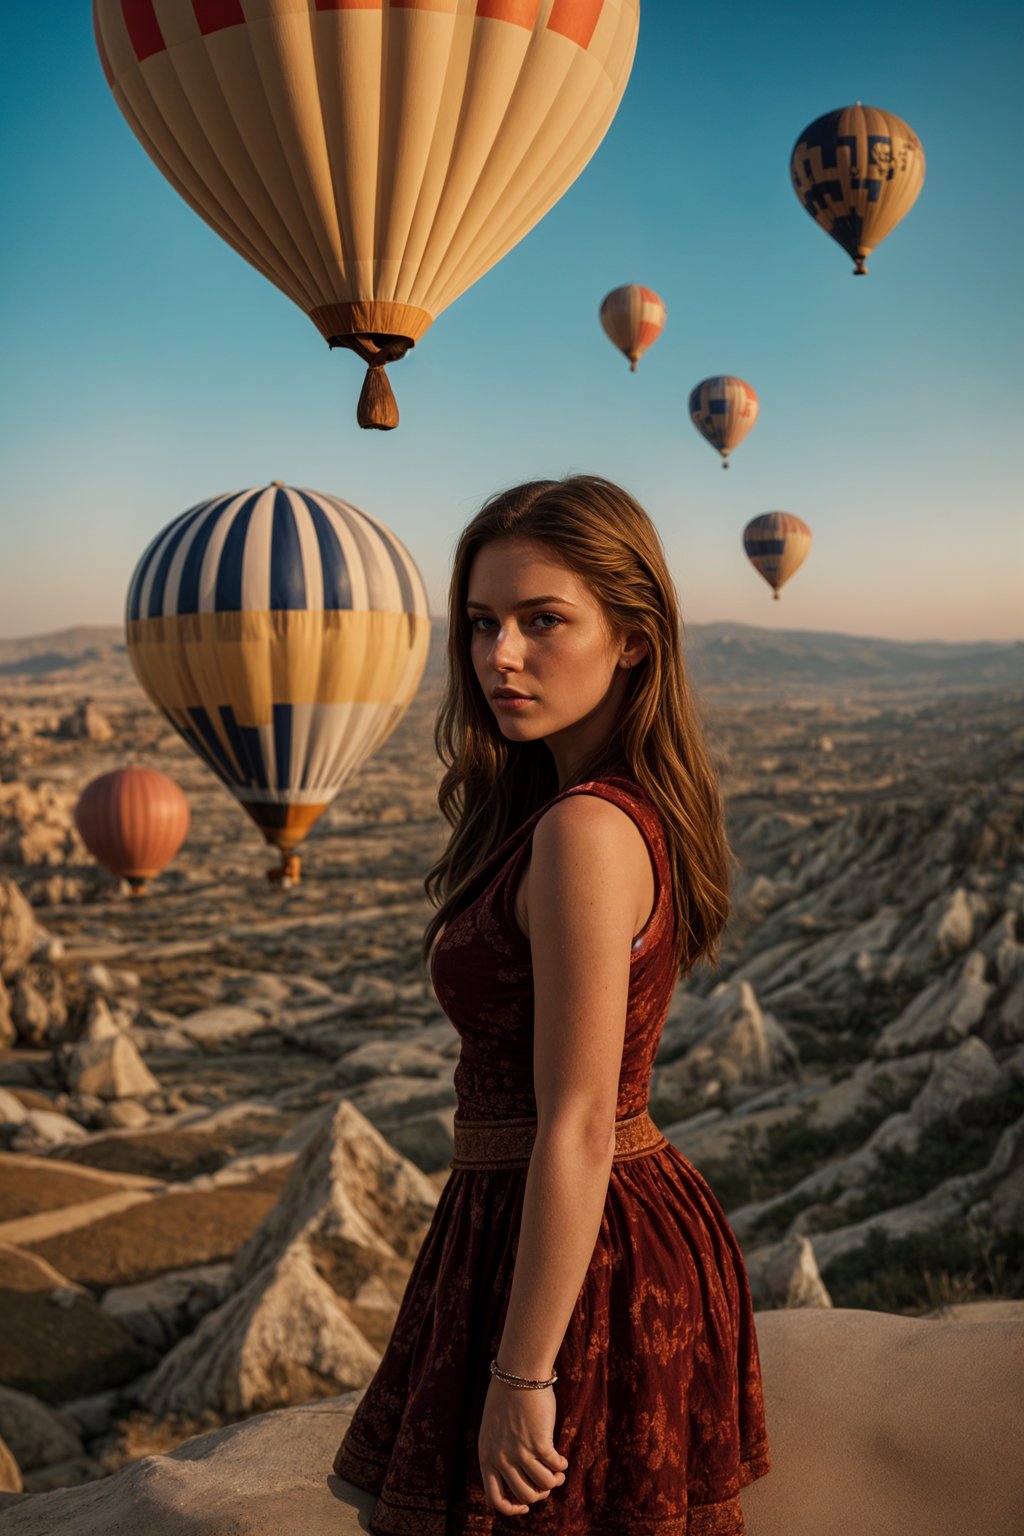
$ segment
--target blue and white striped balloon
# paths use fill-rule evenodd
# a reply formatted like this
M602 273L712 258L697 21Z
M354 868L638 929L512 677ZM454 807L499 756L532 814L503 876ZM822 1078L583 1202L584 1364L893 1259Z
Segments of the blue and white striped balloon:
M428 655L430 624L425 587L409 552L389 529L365 512L334 496L276 483L205 500L174 519L147 547L129 583L125 614L129 658L142 686L182 737L235 795L271 843L290 856L351 774L394 729L416 693Z

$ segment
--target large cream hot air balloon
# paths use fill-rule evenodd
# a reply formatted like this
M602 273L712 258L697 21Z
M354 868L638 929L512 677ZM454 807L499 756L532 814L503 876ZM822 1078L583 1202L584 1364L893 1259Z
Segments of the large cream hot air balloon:
M667 312L663 300L651 289L635 283L615 288L605 296L600 307L599 316L603 329L615 346L630 360L630 372L636 372L639 358L660 335L666 322Z
M553 205L590 160L614 116L630 73L639 26L639 0L94 0L95 33L104 71L119 106L144 148L181 195L221 236L306 312L331 347L349 347L369 365L357 415L363 427L394 428L399 415L382 365L405 355L444 309L513 247Z
M298 846L350 776L394 730L415 695L426 662L430 632L427 596L418 569L398 538L377 520L336 496L275 484L220 496L188 509L157 535L141 558L129 583L125 617L129 660L143 688L175 729L242 805L283 860L271 879L298 879Z
M925 162L923 148L910 126L895 114L858 104L831 112L812 122L801 134L791 156L791 175L795 193L816 222L855 260L854 275L867 274L866 259L911 208L924 184Z
M795 514L782 511L772 511L757 516L748 523L743 532L743 544L750 562L772 588L774 599L778 601L781 588L803 563L810 549L812 536L809 526Z

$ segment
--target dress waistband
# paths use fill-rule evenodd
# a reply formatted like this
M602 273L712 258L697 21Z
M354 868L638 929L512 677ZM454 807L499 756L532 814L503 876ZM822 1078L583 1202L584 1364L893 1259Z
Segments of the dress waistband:
M449 1166L453 1168L495 1168L528 1166L537 1128L536 1120L529 1117L500 1120L465 1120L456 1116L454 1122L454 1154ZM613 1161L621 1161L645 1155L667 1144L668 1139L655 1124L646 1109L615 1121L615 1146Z

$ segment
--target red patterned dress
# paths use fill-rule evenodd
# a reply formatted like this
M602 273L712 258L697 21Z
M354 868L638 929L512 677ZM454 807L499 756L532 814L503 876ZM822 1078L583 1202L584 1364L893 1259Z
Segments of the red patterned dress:
M738 1490L770 1469L753 1308L741 1249L720 1205L698 1169L660 1133L646 1113L652 1065L676 980L670 959L676 915L664 833L659 815L636 783L618 772L565 790L531 815L483 864L468 904L446 925L430 956L435 995L462 1039L454 1078L457 1095L455 1157L409 1279L383 1359L359 1402L333 1462L337 1475L378 1495L369 1524L374 1536L490 1536L531 1531L549 1536L745 1536ZM610 800L633 817L648 845L656 877L655 907L632 947L627 1021L616 1112L616 1148L596 1246L556 1359L554 1447L569 1459L565 1481L522 1515L502 1515L485 1501L476 1443L513 1275L536 1107L532 1075L533 990L530 944L513 915L515 891L538 818L558 799L583 792Z

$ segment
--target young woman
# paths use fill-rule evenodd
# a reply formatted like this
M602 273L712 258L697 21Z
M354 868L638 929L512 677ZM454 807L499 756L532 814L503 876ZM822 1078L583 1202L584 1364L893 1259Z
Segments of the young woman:
M436 995L460 1036L453 1167L417 1257L383 1359L357 1407L334 1460L336 1474L378 1495L369 1526L376 1536L483 1536L527 1526L556 1536L743 1536L740 1488L770 1469L753 1308L741 1252L724 1212L700 1172L660 1132L646 1112L651 1070L675 982L703 958L715 960L728 909L728 857L720 794L684 669L676 594L653 523L626 491L594 476L527 483L493 497L465 528L456 550L450 596L447 687L437 721L436 744L446 768L438 800L454 831L425 885L438 908L423 939Z

